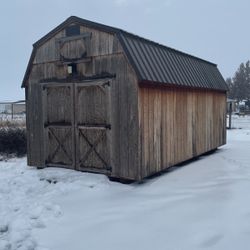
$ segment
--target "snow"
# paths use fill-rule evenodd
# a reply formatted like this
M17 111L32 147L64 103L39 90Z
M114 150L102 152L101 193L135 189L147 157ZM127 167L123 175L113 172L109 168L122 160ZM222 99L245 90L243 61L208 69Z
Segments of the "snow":
M11 114L1 114L0 112L0 123L3 122L9 121L10 122L20 123L24 123L26 122L25 117L26 119L26 115L24 114L13 114L13 118Z
M249 123L250 125L250 116L244 116L232 115L232 128L237 129L247 129L250 127ZM227 120L227 125L229 125L229 117Z
M126 250L131 249L140 250L225 249L250 249L250 153L250 117L240 117L235 123L239 129L228 130L228 144L222 147L213 154L201 157L197 160L139 184L137 183L126 185L109 181L106 176L53 168L40 170L26 166L26 158L0 162L0 250L97 250L101 249L118 250Z

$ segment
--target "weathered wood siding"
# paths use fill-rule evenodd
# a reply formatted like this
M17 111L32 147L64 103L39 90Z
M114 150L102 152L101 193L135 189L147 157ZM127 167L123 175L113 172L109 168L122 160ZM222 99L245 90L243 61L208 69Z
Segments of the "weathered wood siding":
M136 75L129 64L127 60L116 36L97 30L81 26L81 32L87 32L91 33L91 38L87 44L86 55L87 60L82 62L77 62L77 68L80 75L87 76L94 76L106 73L114 74L117 76L111 82L111 103L110 107L111 131L111 151L112 170L111 175L117 177L131 179L137 178L139 174L137 166L138 164L138 88ZM39 83L41 79L58 78L62 79L68 76L66 64L60 63L59 55L56 43L56 39L66 36L64 30L38 48L34 59L27 86L27 107L28 147L28 164L34 166L43 165L45 157L44 148L43 125L42 108L41 87ZM64 54L69 57L73 53L75 57L79 57L78 52L74 49L78 41L72 41L63 48ZM79 47L79 51L83 48Z
M42 160L43 154L43 119L42 115L43 109L41 104L42 102L42 96L41 94L42 90L40 85L35 84L26 89L26 115L27 137L27 155L28 165L33 166L44 166L44 161Z
M226 110L226 94L214 91L162 88L141 87L139 90L139 122L140 132L139 136L140 146L140 156L141 178L151 175L164 169L214 149L226 143L226 132L225 128Z

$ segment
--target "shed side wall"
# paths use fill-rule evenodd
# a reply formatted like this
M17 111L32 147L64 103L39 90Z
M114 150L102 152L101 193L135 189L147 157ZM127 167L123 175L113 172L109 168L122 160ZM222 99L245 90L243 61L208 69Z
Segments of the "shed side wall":
M222 92L194 90L186 90L166 88L159 88L141 87L139 90L139 122L140 132L139 136L140 146L140 161L142 177L148 176L174 165L214 149L226 143L226 94Z

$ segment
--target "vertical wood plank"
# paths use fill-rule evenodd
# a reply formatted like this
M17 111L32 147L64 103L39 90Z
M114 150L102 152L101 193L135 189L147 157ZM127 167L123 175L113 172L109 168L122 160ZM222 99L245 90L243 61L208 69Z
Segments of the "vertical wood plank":
M151 89L148 93L149 100L148 98L149 104L149 141L149 170L148 174L150 174L154 172L155 164L154 144L154 125L155 127L154 120L154 105L155 91L156 90L152 89Z

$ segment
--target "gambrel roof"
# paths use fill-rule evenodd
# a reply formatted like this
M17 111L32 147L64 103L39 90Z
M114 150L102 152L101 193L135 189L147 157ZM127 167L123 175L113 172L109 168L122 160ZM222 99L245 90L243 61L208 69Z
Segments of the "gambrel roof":
M222 76L217 67L217 65L194 56L182 52L146 39L120 29L93 22L73 16L72 16L35 43L33 46L34 48L23 80L22 87L26 85L32 62L35 55L35 50L58 32L72 23L76 23L117 35L118 38L129 60L137 75L139 82L150 82L156 84L164 84L196 88L201 88L227 91L228 89L226 84Z

